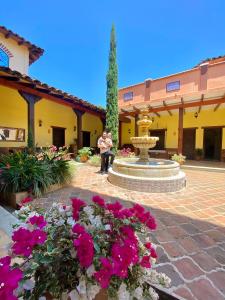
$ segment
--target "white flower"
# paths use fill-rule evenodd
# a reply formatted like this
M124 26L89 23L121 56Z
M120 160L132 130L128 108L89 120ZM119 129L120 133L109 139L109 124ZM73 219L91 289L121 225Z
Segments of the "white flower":
M80 300L80 297L77 291L76 290L72 290L69 294L71 300Z
M65 221L63 219L59 219L56 223L57 226L62 226L63 225Z
M120 286L119 290L118 291L118 299L121 300L129 300L130 298L130 294L126 287L126 286L123 282Z
M152 300L158 300L159 298L159 296L158 295L152 287L151 288L150 286L148 291L150 295Z
M67 220L67 224L72 225L70 226L74 226L76 222L75 221L72 217L69 217Z
M35 285L34 281L30 280L26 280L23 285L23 288L26 290L32 290L33 289Z
M111 230L111 225L110 224L106 224L105 226L105 230Z
M134 297L138 299L142 299L142 297L143 291L141 287L139 287L135 289L133 296Z
M101 227L102 225L101 217L100 216L96 216L96 217L91 220L90 220L93 226L97 227Z
M30 213L27 218L29 219L30 218L34 216L38 216L40 215L36 212L34 211Z
M87 286L87 296L88 300L96 299L95 298L95 296L99 293L100 289L101 288L97 285L93 285L89 284Z
M93 216L94 211L92 207L88 206L85 206L83 210L89 217Z
M90 265L86 271L88 277L92 277L92 276L96 271L94 266L92 263L91 267Z
M76 258L77 253L73 247L70 251L71 256L72 258Z
M86 295L86 283L84 277L81 277L80 282L79 280L79 285L77 287L78 293L81 295Z

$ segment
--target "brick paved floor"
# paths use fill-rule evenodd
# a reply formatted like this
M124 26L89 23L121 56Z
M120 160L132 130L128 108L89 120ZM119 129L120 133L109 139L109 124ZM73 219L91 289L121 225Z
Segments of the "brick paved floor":
M146 206L152 213L156 217L158 225L157 231L151 234L153 242L157 244L158 252L159 255L157 269L169 275L172 280L172 287L168 290L175 295L179 295L185 299L214 300L225 299L225 173L219 173L188 170L185 170L187 177L187 188L181 191L173 193L150 194L126 190L112 185L107 181L107 176L103 175L97 174L98 168L84 165L77 168L77 174L71 185L62 189L49 194L44 198L35 200L36 205L47 208L54 201L66 203L70 203L70 198L75 196L89 200L93 194L101 194L108 201L120 200L129 206L131 202L136 202Z

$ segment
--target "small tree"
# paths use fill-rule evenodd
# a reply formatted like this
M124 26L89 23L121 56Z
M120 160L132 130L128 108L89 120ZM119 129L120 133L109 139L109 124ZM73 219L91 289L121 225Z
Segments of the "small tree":
M116 58L116 44L115 29L113 24L111 31L110 43L109 62L109 67L107 75L107 82L106 103L107 101L106 108L106 127L112 134L113 146L114 150L116 150L118 146L118 134L119 126L118 103L118 70Z

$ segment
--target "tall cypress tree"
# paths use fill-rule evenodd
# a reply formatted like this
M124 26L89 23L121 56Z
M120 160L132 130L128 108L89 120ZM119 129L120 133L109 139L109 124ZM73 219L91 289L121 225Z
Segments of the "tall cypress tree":
M109 66L107 75L106 80L107 78L107 89L106 96L107 100L106 109L106 128L112 133L113 147L116 150L118 146L118 135L119 125L118 102L118 70L116 58L116 44L115 29L113 24L111 31L110 43L109 62Z

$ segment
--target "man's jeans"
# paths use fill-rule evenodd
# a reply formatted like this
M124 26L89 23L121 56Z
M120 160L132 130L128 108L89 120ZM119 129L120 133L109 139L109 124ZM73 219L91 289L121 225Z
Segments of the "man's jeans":
M108 152L104 152L106 153L102 153L101 156L101 172L105 172L106 171L107 173L108 169L109 161L109 157Z
M114 153L110 150L110 151L107 152L107 153L110 158L110 165L112 165L115 157Z

